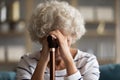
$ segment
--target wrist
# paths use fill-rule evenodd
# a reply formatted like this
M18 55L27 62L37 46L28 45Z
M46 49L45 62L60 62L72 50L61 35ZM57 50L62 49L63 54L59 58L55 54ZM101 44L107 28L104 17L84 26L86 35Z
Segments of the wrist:
M48 50L42 50L40 53L40 60L45 61L43 62L48 61L49 61L49 57L50 53L49 55Z
M64 56L63 59L66 64L71 64L71 62L74 63L74 61L72 55L66 55L68 56Z
M46 63L50 62L49 61L49 56L43 55L41 53L40 59L39 57L39 62Z
M77 72L77 69L73 59L66 61L65 64L67 71L67 76L71 75Z

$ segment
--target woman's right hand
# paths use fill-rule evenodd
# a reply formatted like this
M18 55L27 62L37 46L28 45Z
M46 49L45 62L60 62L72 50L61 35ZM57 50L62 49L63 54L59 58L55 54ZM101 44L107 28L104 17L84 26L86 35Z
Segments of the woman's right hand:
M39 61L34 72L32 77L31 80L44 80L44 73L48 64L49 60L49 50L48 45L47 38L44 38L42 42L42 51L41 49Z
M42 49L40 53L40 58L48 62L49 61L49 57L50 57L48 44L47 39L47 37L45 37L44 39L43 37L42 44Z

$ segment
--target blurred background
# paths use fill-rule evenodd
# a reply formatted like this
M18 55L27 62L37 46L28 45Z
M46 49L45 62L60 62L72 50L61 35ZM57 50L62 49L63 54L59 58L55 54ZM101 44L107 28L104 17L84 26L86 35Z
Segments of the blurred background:
M87 31L84 37L83 37L74 45L73 46L78 48L83 51L90 52L88 53L96 55L100 65L106 64L119 63L120 63L120 0L63 0L68 2L77 8L82 14L83 15L86 22L85 26L86 26ZM44 0L0 0L0 71L14 71L21 56L25 54L30 54L30 53L40 49L41 46L37 45L38 44L31 41L26 29L26 27L28 23L29 17L30 19L31 14L34 10L37 5L38 4Z

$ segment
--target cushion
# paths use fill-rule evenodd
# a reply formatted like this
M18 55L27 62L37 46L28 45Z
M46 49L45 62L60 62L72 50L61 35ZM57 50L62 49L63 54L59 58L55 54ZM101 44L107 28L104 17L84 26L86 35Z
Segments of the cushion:
M11 72L4 71L2 72L0 72L0 80L15 80L16 74L15 72L9 71Z
M100 68L100 79L98 80L120 80L120 64L107 64L105 65L101 65Z

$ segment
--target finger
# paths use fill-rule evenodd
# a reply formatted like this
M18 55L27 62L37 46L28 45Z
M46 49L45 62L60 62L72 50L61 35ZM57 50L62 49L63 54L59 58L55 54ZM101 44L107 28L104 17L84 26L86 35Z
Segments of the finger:
M53 30L55 31L51 31L50 34L53 38L58 39L59 39L64 36L63 35L60 31L61 30Z

